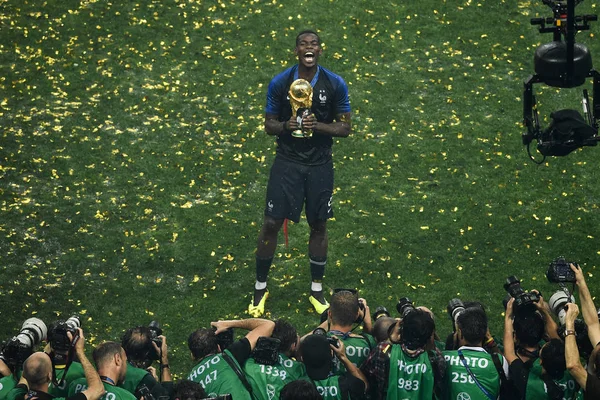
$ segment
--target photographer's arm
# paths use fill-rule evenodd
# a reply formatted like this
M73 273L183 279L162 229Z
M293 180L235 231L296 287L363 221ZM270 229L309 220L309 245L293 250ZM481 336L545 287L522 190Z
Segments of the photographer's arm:
M558 333L558 326L551 313L550 312L550 308L548 304L538 290L533 290L540 295L540 300L536 303L534 303L537 309L542 315L544 319L545 330L546 336L550 339L558 339L562 340Z
M332 349L336 356L344 366L349 374L359 379L364 382L365 388L365 393L368 387L368 382L363 372L355 365L350 361L346 355L345 346L343 342L338 338L338 348L330 344L330 348Z
M218 334L230 328L236 328L250 330L246 336L250 344L252 350L253 350L260 336L270 337L274 328L275 324L274 322L266 319L252 318L251 319L237 320L229 320L213 322L210 324L217 329L215 334Z
M103 384L97 372L86 356L84 350L85 339L83 335L83 331L78 327L78 339L76 336L75 350L81 364L82 365L87 383L87 389L82 392L88 400L98 400L105 392ZM70 333L68 333L69 337Z
M596 346L600 341L600 325L596 309L582 271L580 267L570 263L570 268L574 271L576 279L576 284L578 288L580 298L582 314L588 329L588 335L592 346Z
M8 366L4 361L5 360L0 359L0 374L5 377L11 375L12 373L12 372Z
M517 359L514 342L513 334L514 330L513 325L513 308L514 298L511 298L507 304L507 308L505 313L504 336L503 340L504 348L504 355L509 365L515 360Z
M587 375L587 371L582 365L580 359L579 351L577 346L575 334L568 334L565 338L565 353L566 365L569 372L582 388L586 388ZM575 330L574 322L579 312L579 310L576 304L570 303L567 308L565 328L566 332L573 331Z
M166 338L167 337L163 335L161 335L157 338L161 339L162 344L160 349L154 341L152 343L157 354L161 354L160 367L161 375L160 379L162 383L172 381L172 379L168 357L168 348Z

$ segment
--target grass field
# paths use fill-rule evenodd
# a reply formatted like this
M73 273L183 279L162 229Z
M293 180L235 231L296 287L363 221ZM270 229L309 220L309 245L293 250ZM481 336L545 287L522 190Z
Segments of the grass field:
M392 310L399 297L407 296L436 312L441 333L451 329L444 307L453 296L486 303L494 332L500 333L504 279L514 273L527 289L537 288L548 294L555 289L543 276L548 263L560 254L579 262L588 274L592 294L599 294L598 257L598 149L585 149L537 166L529 160L521 143L522 81L533 72L533 49L552 39L538 33L528 19L552 14L541 1L435 0L378 2L328 0L274 1L246 0L212 1L174 0L106 1L0 0L0 269L0 339L15 335L24 319L34 314L48 322L78 313L93 343L118 338L127 327L161 321L173 352L172 369L182 375L191 367L185 342L189 332L216 319L245 317L254 278L254 250L262 217L265 189L276 143L262 130L267 83L275 74L295 63L293 52L295 33L311 27L320 31L325 49L321 64L346 78L353 108L353 135L334 144L336 173L335 218L329 225L330 248L325 286L358 288L371 306L384 305ZM269 317L289 317L303 333L318 323L307 299L310 278L307 255L308 226L305 221L290 225L290 246L279 245L270 277ZM545 126L551 110L579 107L580 88L560 91L537 86L538 99ZM577 37L599 55L596 24ZM577 8L578 14L597 13L598 3L587 0Z

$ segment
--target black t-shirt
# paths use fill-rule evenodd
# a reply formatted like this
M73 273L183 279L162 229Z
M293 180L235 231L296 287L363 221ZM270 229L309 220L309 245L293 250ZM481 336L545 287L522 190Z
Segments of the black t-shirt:
M340 377L339 381L340 391L342 393L348 393L348 399L357 400L366 399L365 390L365 385L363 381L347 373Z
M584 394L584 400L596 400L600 398L600 379L592 374L588 373Z
M531 366L530 362L524 363L521 359L516 359L511 363L509 367L510 377L515 387L519 393L521 398L524 398L526 392L527 384L529 373Z
M245 337L236 341L230 345L227 349L233 356L241 367L245 362L250 356L251 352L251 346L248 339Z

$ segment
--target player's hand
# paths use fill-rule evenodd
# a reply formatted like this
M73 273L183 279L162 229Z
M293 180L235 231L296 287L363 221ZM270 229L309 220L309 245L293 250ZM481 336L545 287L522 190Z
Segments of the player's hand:
M314 116L313 112L302 118L302 129L305 130L311 130L315 129L317 121L315 115Z
M286 127L288 131L294 131L300 129L297 118L293 116L287 121L286 122Z

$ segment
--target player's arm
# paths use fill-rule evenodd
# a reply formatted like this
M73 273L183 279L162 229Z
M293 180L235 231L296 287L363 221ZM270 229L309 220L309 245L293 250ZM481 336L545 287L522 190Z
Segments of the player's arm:
M313 113L303 119L303 129L311 129L316 133L323 135L338 137L348 137L351 132L351 112L336 115L335 121L331 123L318 122Z
M289 120L282 122L278 120L278 115L266 113L265 116L265 120L264 125L266 133L270 135L280 135L291 134L291 132L299 128L296 118L290 118Z

